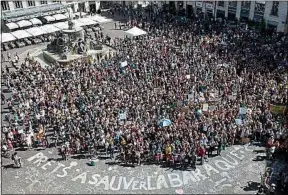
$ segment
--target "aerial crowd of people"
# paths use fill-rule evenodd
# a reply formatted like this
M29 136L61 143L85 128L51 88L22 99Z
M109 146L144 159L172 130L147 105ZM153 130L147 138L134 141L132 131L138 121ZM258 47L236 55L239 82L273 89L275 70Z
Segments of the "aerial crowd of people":
M220 156L222 150L231 145L256 141L270 144L270 148L275 145L280 151L287 152L287 114L285 110L288 99L288 80L287 75L288 37L281 33L267 33L241 26L233 27L227 21L205 20L200 16L183 20L158 9L147 14L129 9L130 22L146 31L146 35L134 38L112 38L110 43L116 52L101 60L89 61L79 60L66 65L54 63L45 68L28 56L24 62L20 61L18 71L6 71L2 73L9 93L1 93L2 103L10 112L5 114L6 125L2 129L2 145L11 150L16 146L23 144L31 148L38 145L49 147L62 145L62 152L65 154L86 152L99 155L101 148L114 159L117 150L120 154L119 159L126 162L134 161L139 164L145 159L152 159L158 161L165 160L170 163L178 162L186 158L195 163L195 156L200 156L203 164L207 151L210 156L215 149ZM113 15L123 13L123 9L118 7L113 10Z

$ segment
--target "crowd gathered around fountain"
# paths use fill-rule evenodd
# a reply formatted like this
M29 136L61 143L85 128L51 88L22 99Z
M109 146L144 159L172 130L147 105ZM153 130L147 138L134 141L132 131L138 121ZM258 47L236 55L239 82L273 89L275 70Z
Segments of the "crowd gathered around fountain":
M233 27L226 21L208 20L199 15L184 20L156 8L147 15L139 11L124 11L130 15L129 24L133 24L147 31L147 35L131 38L113 38L110 43L116 52L100 60L83 60L75 61L67 65L51 64L45 68L28 55L24 62L20 61L17 71L3 71L2 75L11 98L5 93L1 93L2 105L10 110L5 115L6 125L2 129L2 145L11 150L17 146L26 145L29 149L35 146L54 147L61 146L64 154L78 154L82 152L99 155L101 149L114 160L118 151L120 155L119 159L127 162L133 159L139 164L145 159L162 160L174 163L186 158L192 161L199 155L204 162L207 150L210 157L215 149L220 156L222 150L231 145L247 143L251 141L261 142L271 147L276 147L279 152L287 152L288 147L287 134L287 120L288 82L287 62L288 54L288 36L281 33L260 31L241 26ZM113 15L124 13L123 8L112 9Z

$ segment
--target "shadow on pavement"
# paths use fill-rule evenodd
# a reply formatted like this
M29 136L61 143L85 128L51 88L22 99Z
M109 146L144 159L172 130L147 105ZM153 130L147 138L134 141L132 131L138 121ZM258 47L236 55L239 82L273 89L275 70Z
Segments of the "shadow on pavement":
M3 165L3 168L6 169L13 168L14 169L18 169L20 167L15 167L14 164L10 164L6 165Z
M253 152L257 154L260 153L265 153L265 150L253 150Z
M60 161L64 159L61 157L57 158L49 158L48 161Z
M259 155L254 159L252 160L255 161L264 161L266 158L266 156L259 156Z
M247 183L249 184L248 185L244 187L243 188L244 191L257 191L259 189L260 183L251 181Z

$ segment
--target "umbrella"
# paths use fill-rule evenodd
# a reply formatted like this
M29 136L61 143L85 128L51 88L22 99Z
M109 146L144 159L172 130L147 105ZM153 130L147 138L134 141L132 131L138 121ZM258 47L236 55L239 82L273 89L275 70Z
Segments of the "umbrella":
M164 127L168 126L172 124L171 120L167 119L163 119L159 121L158 124L159 127Z

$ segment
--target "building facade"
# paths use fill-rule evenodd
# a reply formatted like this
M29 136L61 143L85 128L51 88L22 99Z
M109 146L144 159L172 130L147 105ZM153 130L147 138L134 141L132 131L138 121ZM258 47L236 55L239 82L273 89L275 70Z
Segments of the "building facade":
M183 9L185 10L187 14L190 14L202 12L205 16L218 18L219 17L224 17L229 19L233 19L260 22L264 19L268 28L274 28L280 32L288 32L288 1L157 1L159 7L164 5L162 4L167 4L175 6L176 10ZM20 1L1 1L2 19L5 18L5 12L13 12L13 10L26 9L28 8L58 3L71 5L74 12L78 12L80 11L85 12L96 11L100 9L100 1L89 1L81 0L75 1L69 0L63 1L55 1L51 0L43 1L31 1L24 0ZM133 4L134 7L137 7L137 4L141 4L145 5L146 1L137 1L131 2L119 1L119 3L128 4Z
M69 0L71 1L65 0L67 1L55 1L51 0L43 1L37 1L39 0L33 1L23 0L21 1L1 1L1 8L2 14L5 18L5 12L10 12L15 10L24 9L28 9L34 7L52 4L58 3L71 5L72 8L74 12L78 12L80 11L85 12L96 11L100 9L100 1L87 1L81 0L75 1Z
M209 17L213 17L217 18L220 17L224 17L229 19L233 19L260 22L264 19L268 28L275 28L279 32L288 32L288 2L286 1L177 1L173 3L177 9L184 8L187 14L197 13L201 12L205 15ZM165 1L166 4L172 4L168 1ZM163 4L163 2L159 2L159 6Z

